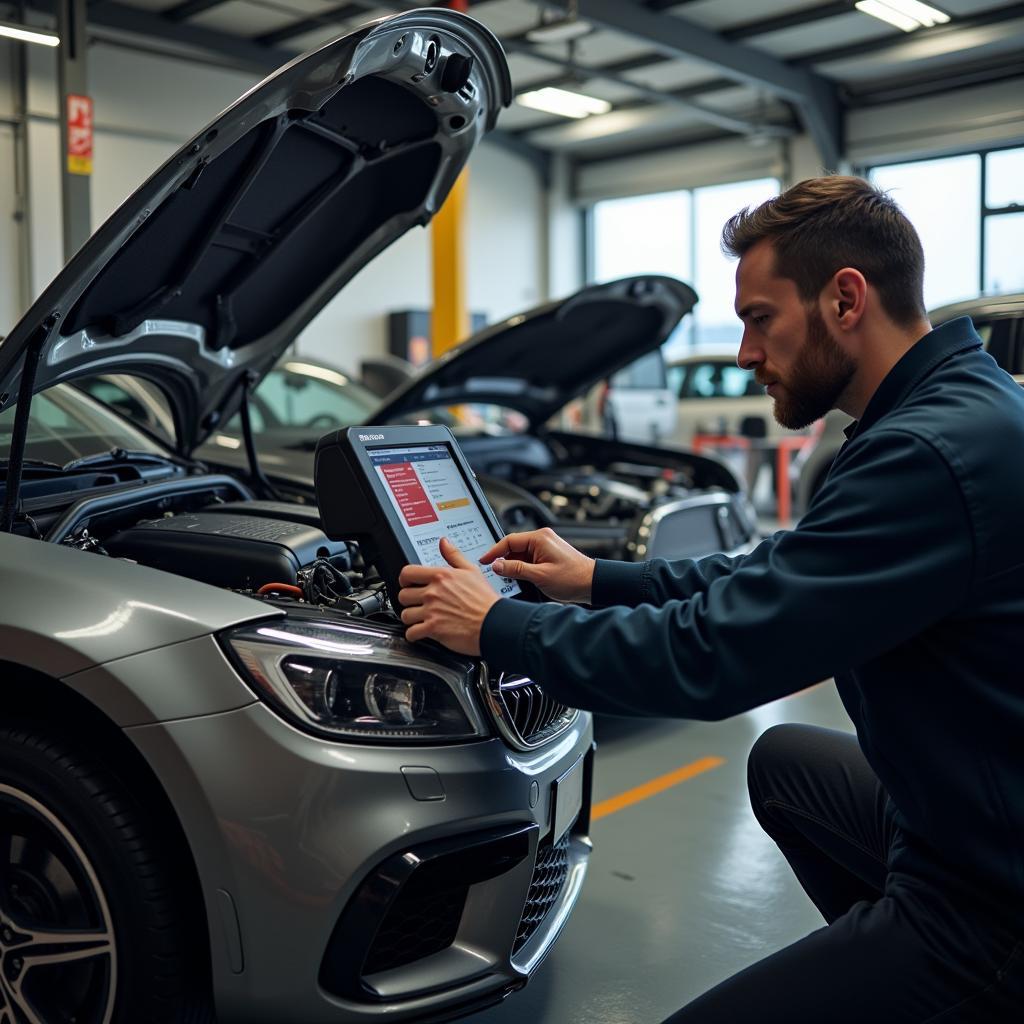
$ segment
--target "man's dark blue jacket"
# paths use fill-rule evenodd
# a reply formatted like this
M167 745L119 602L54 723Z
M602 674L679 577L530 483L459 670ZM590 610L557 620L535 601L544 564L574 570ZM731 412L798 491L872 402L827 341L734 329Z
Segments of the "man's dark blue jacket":
M892 799L902 834L949 868L1010 897L1024 918L1024 392L983 350L969 319L963 317L929 333L910 349L882 382L797 529L777 534L743 557L637 563L597 562L593 590L595 610L501 600L488 612L481 639L483 655L493 666L527 673L567 704L608 713L718 720L834 676L867 758Z

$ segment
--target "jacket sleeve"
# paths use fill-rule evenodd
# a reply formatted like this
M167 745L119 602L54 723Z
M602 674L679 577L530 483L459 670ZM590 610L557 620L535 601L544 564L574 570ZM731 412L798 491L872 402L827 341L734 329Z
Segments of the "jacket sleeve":
M849 450L796 530L777 535L725 571L715 562L704 587L694 587L690 596L672 597L675 576L703 575L699 562L674 567L654 564L650 594L661 603L593 610L501 600L487 614L481 636L483 655L494 667L526 673L566 704L608 713L720 719L796 691L853 666L863 664L954 611L971 594L974 560L973 532L960 488L944 458L926 441L907 432L875 429Z
M732 572L745 561L748 555L732 556L714 554L698 560L688 559L675 560L655 559L640 563L623 562L600 559L596 561L591 605L596 608L618 606L635 607L644 603L661 604L670 599L686 599L705 591L713 581ZM775 538L768 538L761 544L773 544Z

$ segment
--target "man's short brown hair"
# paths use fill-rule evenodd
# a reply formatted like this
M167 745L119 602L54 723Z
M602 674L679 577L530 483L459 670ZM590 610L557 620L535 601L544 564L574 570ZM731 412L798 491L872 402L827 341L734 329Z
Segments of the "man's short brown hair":
M724 252L739 259L756 244L767 239L775 250L775 273L794 281L804 302L814 301L830 278L843 267L857 268L877 291L884 310L894 322L905 327L925 316L923 293L924 255L918 234L891 196L858 177L834 175L804 180L758 207L741 210L726 223L721 242Z

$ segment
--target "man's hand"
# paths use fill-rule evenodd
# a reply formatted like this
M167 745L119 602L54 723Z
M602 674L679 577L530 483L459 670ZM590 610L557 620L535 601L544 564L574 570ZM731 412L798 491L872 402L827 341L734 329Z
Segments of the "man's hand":
M397 598L403 607L401 618L406 627L406 638L411 641L432 638L450 649L462 654L479 656L481 627L488 611L499 598L479 569L445 538L440 541L440 552L452 568L417 565L406 565L399 574L400 591Z
M578 603L589 603L591 599L595 560L579 552L548 527L533 532L508 535L480 558L481 564L490 564L499 576L524 580L534 584L547 596L555 600Z

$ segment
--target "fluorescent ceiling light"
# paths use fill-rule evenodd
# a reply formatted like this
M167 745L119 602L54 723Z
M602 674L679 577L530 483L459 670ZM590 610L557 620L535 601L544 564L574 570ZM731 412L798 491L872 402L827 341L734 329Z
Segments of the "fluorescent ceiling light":
M549 87L524 93L516 97L518 104L531 108L571 118L580 119L593 115L608 113L612 107L611 103L605 100L557 88Z
M909 32L922 27L929 27L950 22L950 16L918 0L857 0L855 7L862 12L884 21L904 31Z
M41 44L52 47L58 46L60 41L58 35L44 31L29 30L22 26L0 21L0 36L6 37L25 42Z

